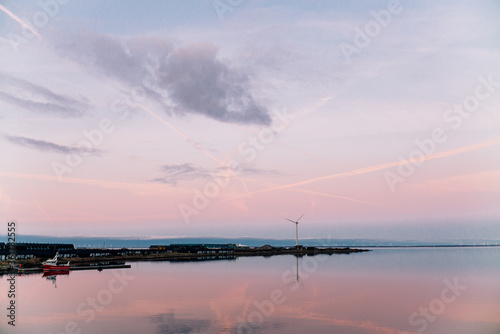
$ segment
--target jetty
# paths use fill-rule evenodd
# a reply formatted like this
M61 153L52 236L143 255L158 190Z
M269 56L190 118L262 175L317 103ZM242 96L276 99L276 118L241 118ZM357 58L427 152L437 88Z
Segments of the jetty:
M68 271L91 270L96 270L100 271L108 269L116 269L131 268L131 266L124 263L118 264L97 264L82 266L70 266ZM43 267L33 267L23 268L21 264L21 267L5 268L0 268L0 275L7 274L26 274L43 272L44 271Z
M22 265L20 268L9 268L9 261L7 261L7 253L0 254L0 274L11 273L26 273L43 271L42 261L59 253L61 260L71 262L70 270L103 270L108 269L131 268L124 262L141 261L170 261L174 262L189 261L233 260L239 257L261 256L266 257L284 255L292 255L298 257L307 256L360 253L370 251L369 249L363 249L344 247L306 247L299 245L287 247L276 247L269 245L265 245L258 247L253 247L230 243L224 244L186 244L152 245L147 248L77 248L70 244L29 244L16 244L16 266Z

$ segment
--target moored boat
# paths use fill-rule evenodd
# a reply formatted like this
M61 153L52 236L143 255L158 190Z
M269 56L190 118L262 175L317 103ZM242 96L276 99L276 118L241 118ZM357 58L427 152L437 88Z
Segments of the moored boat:
M44 271L68 271L70 267L70 263L69 261L65 264L63 264L59 263L59 260L58 253L56 253L55 257L46 261L42 263L44 267Z

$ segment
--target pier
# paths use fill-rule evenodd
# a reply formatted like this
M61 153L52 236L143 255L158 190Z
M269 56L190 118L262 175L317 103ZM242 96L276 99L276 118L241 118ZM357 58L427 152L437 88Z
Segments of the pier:
M92 270L96 270L100 271L110 269L122 269L131 268L131 265L123 264L97 264L94 265L70 266L69 272L70 271ZM21 268L16 267L14 268L8 268L0 269L0 275L7 274L26 274L44 272L43 267Z

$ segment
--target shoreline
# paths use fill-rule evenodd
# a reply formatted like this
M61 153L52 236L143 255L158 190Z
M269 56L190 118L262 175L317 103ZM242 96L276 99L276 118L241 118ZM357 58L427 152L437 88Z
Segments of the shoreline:
M372 251L368 249L346 248L331 248L297 249L293 248L285 249L259 249L237 250L233 252L223 253L178 253L170 252L149 254L145 255L141 254L133 255L109 256L95 257L61 258L64 261L70 261L73 267L92 264L98 265L104 263L112 264L118 262L163 261L171 261L214 260L235 259L239 257L256 257L260 256L265 257L284 255L307 256L360 253ZM27 269L43 269L41 263L45 258L35 258L33 259L16 261L17 266L22 265L21 269L17 268L12 269L4 268L0 268L0 274L21 271ZM7 264L7 261L0 261L1 265Z

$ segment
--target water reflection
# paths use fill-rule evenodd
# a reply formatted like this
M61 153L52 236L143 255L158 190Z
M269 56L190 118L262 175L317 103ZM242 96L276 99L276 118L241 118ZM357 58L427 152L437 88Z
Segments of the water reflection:
M372 333L384 334L417 333L423 329L423 318L418 311L427 307L430 317L426 320L424 333L469 333L495 334L500 328L500 288L498 284L500 249L485 249L431 249L379 250L363 254L306 256L302 257L287 256L238 258L227 261L179 262L148 262L132 263L132 268L97 272L73 272L69 275L55 275L58 289L53 289L40 274L17 277L17 321L15 329L7 326L5 321L0 325L1 333L65 333L73 325L83 333L139 333L143 334L188 333L349 333L365 334ZM446 280L452 283L456 280L464 289L451 301L453 294L448 291L442 298ZM6 292L7 284L5 277L0 280L0 289ZM8 301L2 299L0 307L5 310ZM409 322L413 313L414 323Z
M206 332L210 327L212 323L208 320L201 320L185 318L179 318L172 312L169 313L157 314L150 317L149 318L151 322L157 329L157 333L165 334L188 333L197 333Z
M43 277L52 282L55 288L57 288L57 276L69 276L70 272L69 270L61 270L57 271L44 271L42 275L42 277Z
M299 267L298 262L299 256L295 256L296 260L296 281L299 282Z

